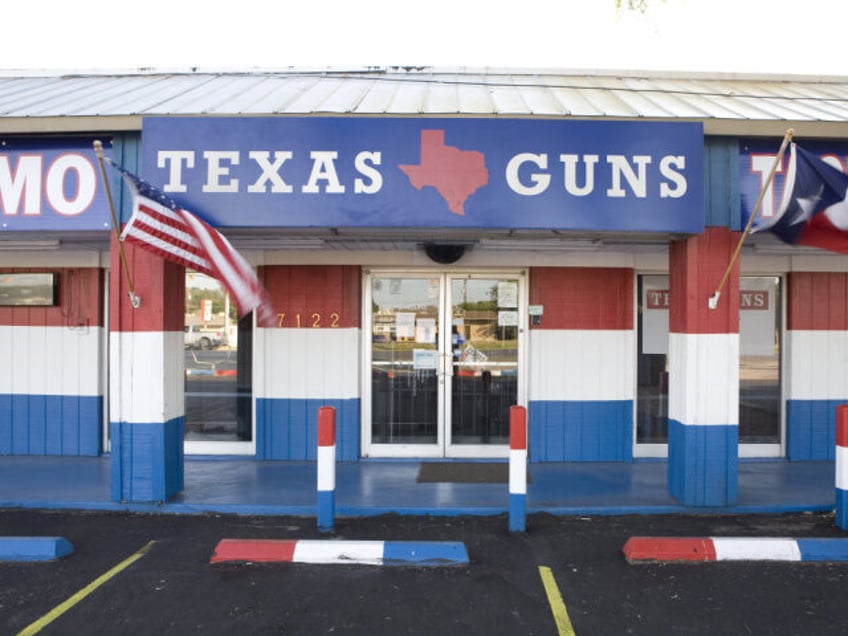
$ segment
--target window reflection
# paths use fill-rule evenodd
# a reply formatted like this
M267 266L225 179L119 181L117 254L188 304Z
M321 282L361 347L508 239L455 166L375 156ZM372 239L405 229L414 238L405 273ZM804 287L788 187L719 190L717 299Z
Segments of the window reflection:
M231 303L226 291L219 282L204 274L186 271L184 345L185 369L185 441L250 441L252 437L251 382L251 343L252 315L247 315L239 322L235 303Z
M739 442L746 444L780 443L781 429L781 381L780 352L781 315L780 278L775 276L745 276L740 278ZM637 430L637 443L668 443L668 338L669 276L641 275L638 279L638 351L636 424Z
M740 443L780 443L781 399L780 356L781 307L779 277L743 277L741 281L740 304L740 359L739 378L740 390L739 437Z

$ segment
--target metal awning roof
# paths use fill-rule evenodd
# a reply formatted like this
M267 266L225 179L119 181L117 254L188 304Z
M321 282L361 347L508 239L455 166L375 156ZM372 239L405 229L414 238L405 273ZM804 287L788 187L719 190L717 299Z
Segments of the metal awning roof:
M498 69L452 69L383 67L354 70L206 71L168 72L155 71L68 73L0 71L0 134L25 133L140 130L143 116L287 116L300 115L533 117L546 118L596 118L703 121L707 135L782 135L791 125L799 136L848 137L848 77L768 76L739 76L723 74L700 74Z

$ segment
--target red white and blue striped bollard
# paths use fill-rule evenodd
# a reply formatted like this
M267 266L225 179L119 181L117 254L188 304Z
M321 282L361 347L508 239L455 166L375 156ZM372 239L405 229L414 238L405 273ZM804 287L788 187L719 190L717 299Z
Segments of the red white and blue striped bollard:
M319 532L331 532L334 528L336 473L335 467L336 453L335 407L319 407L318 418L317 480L318 501L317 510L317 520Z
M509 508L509 531L514 532L524 532L526 528L526 503L527 483L526 474L527 452L527 424L526 409L521 406L511 406L510 411L510 440L509 463L509 491L510 495Z
M837 407L836 427L835 482L836 503L835 510L835 524L842 529L848 529L848 405L841 405Z

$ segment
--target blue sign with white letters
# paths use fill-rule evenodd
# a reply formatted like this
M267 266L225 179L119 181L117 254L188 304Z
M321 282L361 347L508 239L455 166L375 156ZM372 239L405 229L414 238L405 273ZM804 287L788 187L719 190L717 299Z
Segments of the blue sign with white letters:
M739 184L741 211L741 224L743 228L747 223L762 190L766 185L783 140L779 139L741 139L739 143ZM763 193L757 213L758 221L754 226L758 226L760 221L767 222L777 214L784 191L786 176L790 155L790 150L788 146L781 160L777 165L771 182ZM795 138L796 144L813 153L843 172L848 172L848 144L838 141Z
M152 117L143 120L141 175L188 209L219 227L273 227L500 228L692 233L703 232L703 131L701 123L456 118L317 117L193 118Z
M0 145L0 231L59 231L111 229L112 223L99 166L93 147L93 139L72 138L64 139L41 139L7 138Z

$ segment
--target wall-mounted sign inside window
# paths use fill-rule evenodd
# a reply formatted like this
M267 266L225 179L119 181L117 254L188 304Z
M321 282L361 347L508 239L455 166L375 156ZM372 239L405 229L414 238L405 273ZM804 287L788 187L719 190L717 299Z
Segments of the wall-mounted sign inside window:
M769 296L767 291L761 290L740 290L740 310L769 310ZM668 309L670 305L670 292L666 289L645 289L645 307L648 309Z
M58 278L57 273L0 273L0 306L51 306L57 304Z
M743 355L772 355L775 345L775 337L774 330L776 301L773 297L779 288L773 277L743 277L741 283L747 288L740 290L740 335L745 336L741 340L740 348ZM649 354L667 354L669 326L668 318L670 303L670 292L668 288L668 276L641 276L642 284L641 315L642 323L642 352Z

